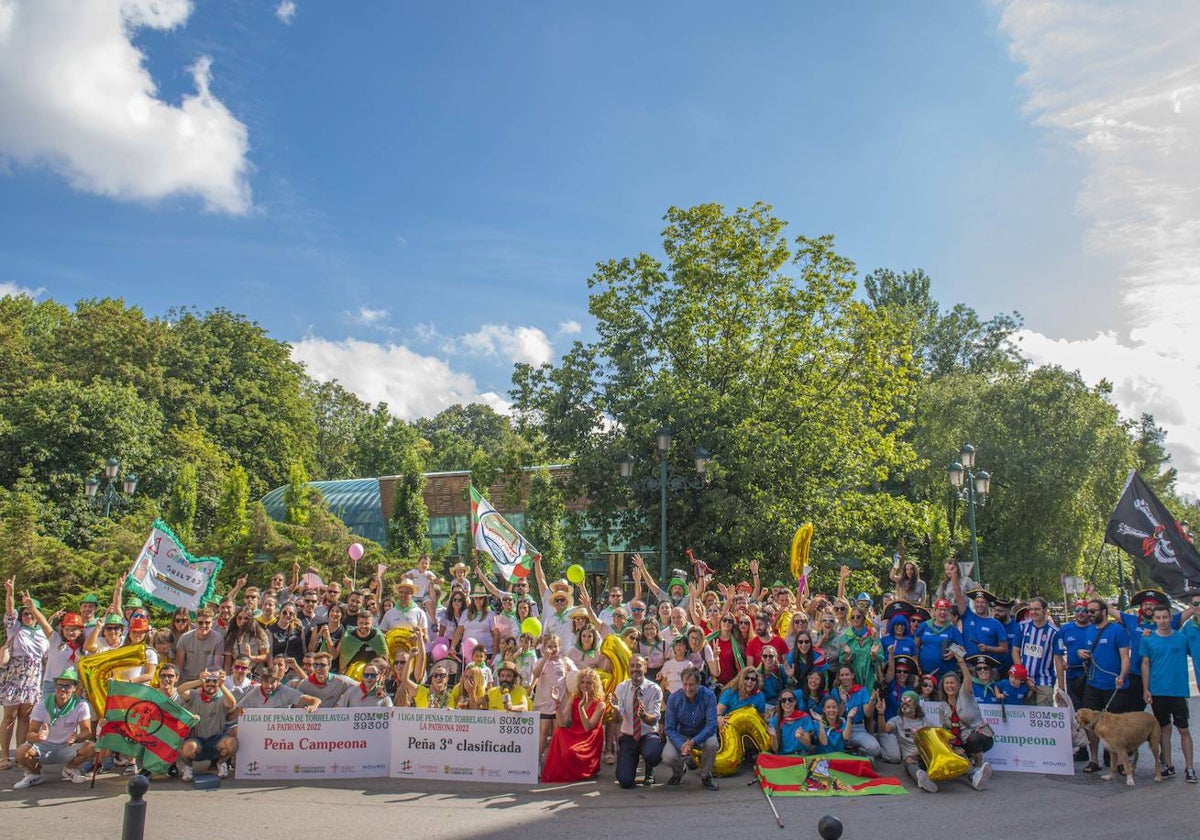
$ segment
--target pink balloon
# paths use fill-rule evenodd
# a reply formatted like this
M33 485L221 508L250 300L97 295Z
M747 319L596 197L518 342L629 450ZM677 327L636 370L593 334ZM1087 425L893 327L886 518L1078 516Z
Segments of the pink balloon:
M351 560L358 561L364 555L364 549L362 545L356 542L351 544L348 548L348 554Z
M432 660L439 660L447 657L449 653L449 649L447 644L443 642L438 642L433 645L432 650Z
M461 645L464 661L469 661L472 657L473 651L479 644L479 642L470 636L462 641Z

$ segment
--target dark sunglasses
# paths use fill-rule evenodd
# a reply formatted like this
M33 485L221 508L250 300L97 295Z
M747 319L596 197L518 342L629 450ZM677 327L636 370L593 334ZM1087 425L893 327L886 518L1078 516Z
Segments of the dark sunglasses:
M778 700L780 704L785 704L787 703L794 704L797 702L795 697L782 697Z

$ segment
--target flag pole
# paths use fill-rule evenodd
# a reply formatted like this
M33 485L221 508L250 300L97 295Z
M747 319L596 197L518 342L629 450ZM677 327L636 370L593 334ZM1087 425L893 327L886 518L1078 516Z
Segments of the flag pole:
M1103 540L1098 551L1088 578L1088 582L1094 582L1097 569L1106 544Z

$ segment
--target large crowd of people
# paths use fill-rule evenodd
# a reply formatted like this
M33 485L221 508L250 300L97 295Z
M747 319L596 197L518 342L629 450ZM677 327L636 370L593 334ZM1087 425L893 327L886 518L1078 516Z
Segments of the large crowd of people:
M21 770L15 790L42 783L51 767L76 784L101 773L146 773L133 759L96 748L102 710L82 694L79 661L133 644L145 648L145 664L112 670L112 679L150 685L198 716L170 774L191 782L198 764L225 778L237 753L237 719L244 709L396 706L527 711L538 715L540 779L560 783L596 777L609 765L622 788L653 784L660 766L668 786L680 785L691 770L705 789L718 790L713 764L731 716L754 714L766 725L772 752L795 755L847 752L901 766L921 790L936 792L915 735L927 725L946 729L950 748L971 763L963 781L980 790L989 780L993 734L980 708L986 704L1064 706L1121 712L1150 708L1161 726L1164 776L1173 775L1172 728L1178 730L1186 782L1196 782L1188 722L1189 658L1200 673L1200 593L1189 597L1181 612L1157 589L1135 593L1132 612L1120 612L1089 588L1068 620L1056 625L1045 600L1036 596L1019 605L971 582L950 559L937 579L924 580L913 562L898 564L885 595L846 597L847 567L830 597L779 581L764 587L751 563L752 580L721 583L703 565L658 582L635 554L631 590L613 586L595 603L585 587L547 579L539 561L530 576L503 587L461 562L440 577L425 556L389 586L383 568L363 586L322 580L317 570L274 575L264 588L240 578L230 592L195 613L180 608L152 626L152 611L119 582L105 605L94 594L50 612L11 580L5 581L5 640L0 681L2 716L0 770ZM1095 740L1074 755L1084 773L1097 772L1101 759ZM404 644L388 645L389 632L400 629Z

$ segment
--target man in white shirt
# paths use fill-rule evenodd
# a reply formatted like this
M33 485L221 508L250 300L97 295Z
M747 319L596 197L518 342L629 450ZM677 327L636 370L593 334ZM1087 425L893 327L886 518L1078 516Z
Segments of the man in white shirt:
M414 597L417 591L416 585L412 580L403 579L396 586L397 600L395 606L385 613L379 624L379 630L384 633L399 627L409 627L420 632L422 645L429 640L429 617L423 608L414 602Z
M662 706L662 689L655 683L645 679L647 660L636 653L628 661L629 679L617 685L614 694L614 718L620 725L615 773L621 788L629 789L635 787L638 762L641 758L645 766L643 785L652 785L654 780L653 770L661 761L663 746L657 730Z
M91 710L88 703L77 696L79 679L75 668L68 668L55 678L53 695L36 704L32 710L25 743L17 748L17 761L25 770L25 776L13 785L14 791L43 783L43 767L62 764L62 779L77 783L88 782L88 775L79 770L80 765L94 756L95 749L92 741Z
M613 630L613 614L615 610L620 610L628 617L629 611L623 603L623 590L619 587L612 587L607 594L608 604L599 614L600 621L607 627L609 631Z

